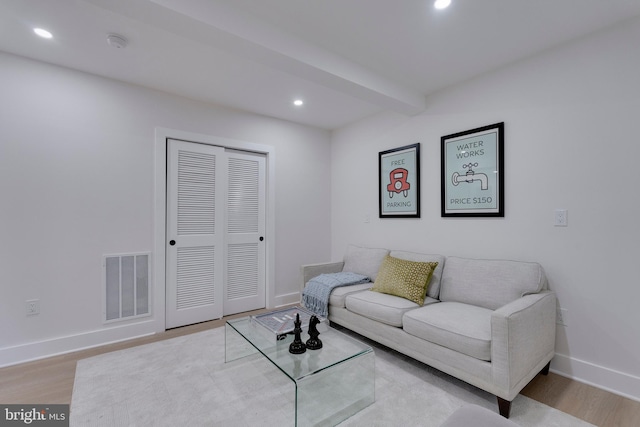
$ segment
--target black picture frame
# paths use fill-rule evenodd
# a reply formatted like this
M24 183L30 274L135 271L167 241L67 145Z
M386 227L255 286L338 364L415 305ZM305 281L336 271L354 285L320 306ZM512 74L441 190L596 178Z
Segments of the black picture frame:
M504 122L493 124L441 137L441 217L504 217Z
M378 186L379 202L379 218L420 218L420 143L413 144L379 152L379 182Z

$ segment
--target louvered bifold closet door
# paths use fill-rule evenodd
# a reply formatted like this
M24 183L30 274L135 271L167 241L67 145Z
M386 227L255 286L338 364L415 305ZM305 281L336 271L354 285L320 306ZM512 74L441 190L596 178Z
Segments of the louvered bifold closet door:
M265 170L266 160L264 156L257 154L236 152L227 150L227 175L226 232L226 262L224 316L265 307L265 195L266 187Z
M221 318L223 305L224 243L224 185L220 191L221 182L225 182L226 170L225 154L223 148L174 140L169 140L167 158L167 230L166 263L167 267L166 286L166 327L171 328Z

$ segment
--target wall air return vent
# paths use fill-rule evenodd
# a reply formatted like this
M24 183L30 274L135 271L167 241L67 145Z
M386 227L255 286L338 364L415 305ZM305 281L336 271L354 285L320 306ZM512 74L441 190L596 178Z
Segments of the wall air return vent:
M134 254L105 255L103 260L104 280L104 314L103 318L106 323L151 315L150 270L150 253L145 253Z

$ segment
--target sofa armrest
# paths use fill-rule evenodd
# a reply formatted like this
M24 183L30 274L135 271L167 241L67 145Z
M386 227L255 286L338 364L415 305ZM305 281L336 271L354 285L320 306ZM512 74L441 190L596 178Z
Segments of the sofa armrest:
M501 397L511 401L527 383L550 361L555 352L556 314L556 297L554 292L548 291L538 293L524 296L494 311L491 319L492 347L491 351L492 375L492 381L507 394Z
M344 264L343 260L338 262L324 263L302 265L301 269L302 273L302 285L301 290L305 288L306 283L311 279L321 274L337 273L342 271Z

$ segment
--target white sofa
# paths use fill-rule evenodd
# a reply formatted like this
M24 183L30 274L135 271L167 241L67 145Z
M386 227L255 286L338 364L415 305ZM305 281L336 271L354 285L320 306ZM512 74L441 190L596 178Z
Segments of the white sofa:
M428 285L424 305L396 296L369 290L373 283L338 287L332 291L329 301L329 320L497 396L500 414L508 419L512 400L540 372L546 374L554 354L556 324L556 295L549 290L543 268L537 263L501 260L483 260L414 253L394 250L366 248L349 245L343 261L302 266L303 284L319 274L348 271L366 275L374 281L381 264L387 256L412 261L438 263Z

